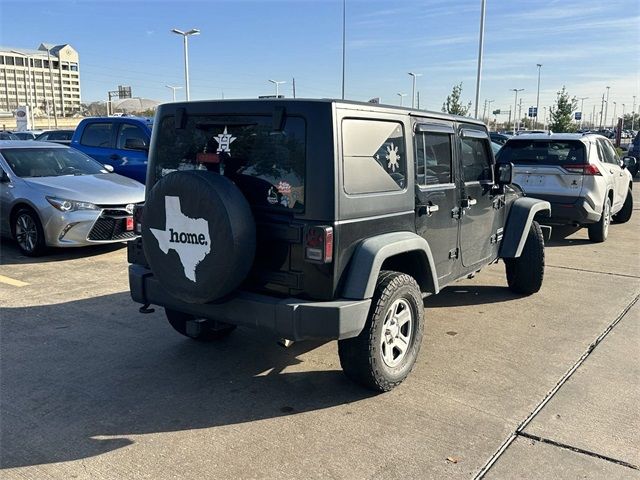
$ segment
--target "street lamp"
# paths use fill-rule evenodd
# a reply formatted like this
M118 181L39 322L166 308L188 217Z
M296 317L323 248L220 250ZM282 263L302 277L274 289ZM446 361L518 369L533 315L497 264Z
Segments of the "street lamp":
M614 101L613 100L614 107L612 121L612 126L614 126L614 121L615 123L617 119L616 117L617 103Z
M636 96L633 96L632 113L632 119L631 128L632 132L634 130L635 122L635 118L636 100Z
M583 108L584 106L584 100L588 99L590 97L582 97L580 98L581 102L581 107L580 111L581 113L580 125L580 129L582 129L583 121L584 116L585 116Z
M623 102L622 107L622 120L623 118L622 127L624 131L625 117L625 105Z
M481 0L481 13L480 20L479 43L478 61L477 68L477 76L475 98L475 118L478 119L479 102L480 94L481 76L483 53L484 31L484 27L486 7L486 0Z
M520 89L510 89L510 90L515 92L514 113L514 124L513 131L515 136L516 130L516 122L520 123L519 122L519 119L516 119L516 114L518 107L518 101L517 103L518 96L518 92L524 91L524 88Z
M172 90L173 98L173 102L177 101L176 100L176 91L177 89L181 89L183 87L179 86L165 85L165 87L170 89Z
M416 88L416 78L423 75L419 73L409 72L408 71L408 75L412 76L412 108L415 108Z
M408 95L405 93L397 93L397 94L400 98L400 106L403 106L403 98Z
M603 123L604 121L604 125L605 129L607 126L608 110L609 98L609 94L610 88L608 85L606 88L607 91L606 94L605 109Z
M537 127L538 115L539 104L540 86L540 82L541 70L542 64L536 64L536 65L538 69L537 92L536 103L536 108L535 123Z
M284 84L287 82L285 81L274 81L276 80L269 79L268 81L274 84L275 86L275 90L276 98L279 98L279 86L280 84Z
M185 32L177 29L172 29L171 32L175 33L183 37L184 53L185 84L185 88L186 100L189 101L190 99L189 75L188 56L188 37L192 35L199 35L201 30L194 28L190 30Z

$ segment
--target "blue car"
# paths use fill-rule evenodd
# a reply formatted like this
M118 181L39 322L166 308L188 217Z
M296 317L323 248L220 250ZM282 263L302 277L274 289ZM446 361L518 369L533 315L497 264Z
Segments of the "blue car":
M70 146L86 154L102 164L112 166L115 172L145 184L146 177L148 150L151 136L152 120L147 118L139 117L91 117L81 121L75 131Z

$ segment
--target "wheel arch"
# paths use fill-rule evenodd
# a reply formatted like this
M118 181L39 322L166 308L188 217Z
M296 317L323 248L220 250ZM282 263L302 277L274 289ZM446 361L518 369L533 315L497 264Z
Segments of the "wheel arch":
M19 210L25 208L30 210L34 212L40 222L41 225L43 225L42 219L39 213L37 208L29 202L25 200L17 200L11 208L8 218L9 222L9 228L12 235L14 235L14 223L15 217Z
M511 206L504 230L504 235L499 253L499 257L504 258L517 258L521 255L532 223L536 214L545 213L548 217L551 213L551 206L549 202L530 197L522 197L515 200Z
M420 286L422 292L439 293L439 285L433 257L428 242L423 238L412 232L393 232L365 239L357 248L351 260L342 292L343 298L356 299L367 299L373 296L378 276L381 270L395 270L412 276Z

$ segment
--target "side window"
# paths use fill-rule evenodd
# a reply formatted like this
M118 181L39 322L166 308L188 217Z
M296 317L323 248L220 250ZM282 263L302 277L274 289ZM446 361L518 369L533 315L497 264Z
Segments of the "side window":
M463 177L465 182L480 181L493 181L491 154L490 156L488 141L484 139L471 137L463 137L461 150L462 160L462 167Z
M610 142L605 140L599 139L598 142L600 144L602 151L602 155L606 163L618 165L619 163L618 158L617 160L617 155Z
M48 139L53 140L70 140L72 135L68 132L64 131L54 131L49 134Z
M116 148L121 149L127 148L126 144L128 140L137 140L146 146L147 142L145 136L143 132L138 126L129 124L121 125L117 140Z
M418 132L415 136L416 180L419 185L429 185L446 184L452 182L452 148L451 135L446 133L426 132Z
M83 133L80 142L83 145L97 147L111 147L111 140L112 124L106 123L94 123L87 125Z
M357 194L398 191L402 190L406 187L407 169L406 151L403 126L400 122L357 119L344 119L342 125L344 189L347 194Z

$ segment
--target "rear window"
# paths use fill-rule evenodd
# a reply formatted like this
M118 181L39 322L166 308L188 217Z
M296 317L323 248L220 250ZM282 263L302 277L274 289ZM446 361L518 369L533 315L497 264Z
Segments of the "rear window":
M162 118L152 161L156 180L175 171L199 169L215 172L228 177L239 187L251 205L272 209L303 211L305 199L305 162L306 128L304 119L287 115L281 130L274 130L272 116L188 116L184 129L176 129L174 116Z
M85 146L102 147L110 147L111 141L112 123L93 123L86 126L81 138L80 143ZM53 139L50 133L49 140Z
M560 165L569 164L584 164L586 159L585 144L578 140L561 141L555 140L522 140L509 140L500 150L497 155L497 161L501 163L526 164Z

